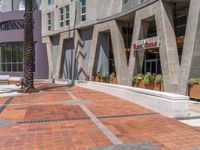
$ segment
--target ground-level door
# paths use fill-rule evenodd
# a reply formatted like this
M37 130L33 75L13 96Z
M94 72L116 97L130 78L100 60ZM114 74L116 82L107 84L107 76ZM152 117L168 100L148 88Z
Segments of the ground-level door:
M143 73L151 72L152 73L158 74L162 74L161 68L160 57L158 52L160 52L156 49L152 49L154 50L146 50L145 53L143 67Z

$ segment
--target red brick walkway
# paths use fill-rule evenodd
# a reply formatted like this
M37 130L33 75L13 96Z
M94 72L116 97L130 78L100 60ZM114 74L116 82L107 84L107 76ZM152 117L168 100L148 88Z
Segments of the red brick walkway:
M82 109L80 106L73 103L71 104L73 98L69 93L73 94L77 99L103 123L118 139L124 143L129 143L152 142L161 148L161 150L190 150L194 148L200 148L200 131L183 124L178 121L166 118L149 110L137 105L113 96L98 92L78 87L74 87L68 88L61 85L49 85L40 83L37 86L42 89L40 93L30 94L25 94L15 97L12 101L0 115L0 121L5 120L11 123L8 125L0 126L0 150L18 150L30 150L42 149L53 150L60 150L64 149L69 150L86 150L90 148L113 145L112 143ZM6 98L0 98L0 105L5 102Z

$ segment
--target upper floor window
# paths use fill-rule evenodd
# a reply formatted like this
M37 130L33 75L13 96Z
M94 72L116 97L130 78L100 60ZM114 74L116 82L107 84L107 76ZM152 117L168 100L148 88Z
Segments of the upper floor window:
M48 5L50 5L54 4L54 0L48 0Z
M20 0L19 3L19 10L25 10L25 0Z
M50 12L48 13L47 14L47 23L48 31L52 30L52 13Z
M70 24L70 9L69 5L64 6L66 7L62 7L58 10L60 10L60 27L69 26Z
M86 0L80 0L81 6L81 21L83 21L81 22L86 21Z
M60 10L60 27L63 27L64 25L64 8L62 7L58 10Z
M129 0L123 0L123 5L127 4Z

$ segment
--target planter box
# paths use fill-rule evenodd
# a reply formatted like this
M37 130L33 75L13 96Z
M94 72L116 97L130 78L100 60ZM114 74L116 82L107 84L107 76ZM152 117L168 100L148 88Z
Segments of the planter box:
M200 85L199 84L195 84L191 86L188 86L188 96L193 99L197 99L200 100Z
M101 78L101 77L96 76L95 78L95 82L100 82Z
M134 88L135 87L146 89L158 91L164 91L164 87L163 83L155 83L153 82L148 85L145 85L144 81L143 80L141 81L137 84L134 84Z
M110 81L111 84L117 84L117 78L116 77L111 80Z

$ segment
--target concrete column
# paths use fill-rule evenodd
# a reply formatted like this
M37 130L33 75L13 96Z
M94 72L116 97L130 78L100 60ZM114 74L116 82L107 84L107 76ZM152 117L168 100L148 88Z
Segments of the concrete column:
M84 80L88 78L85 68L84 63L83 45L83 42L81 38L80 34L78 30L75 30L74 33L74 39L75 55L75 66L78 70L77 75L76 73L77 79L82 80Z
M126 85L128 85L128 71L127 60L125 51L125 47L123 37L120 29L119 26L116 21L113 21L109 23L111 24L110 27L111 37L113 50L115 63L116 73L119 84Z
M181 71L179 81L179 90L180 94L184 94L186 93L188 80L190 78L195 78L200 76L200 49L199 51L200 45L200 4L199 0L191 0L190 2L190 6L189 11L187 24L185 38L183 51L182 56L181 67Z
M55 70L53 60L53 55L52 50L53 52L52 42L49 36L48 36L46 37L45 37L42 39L44 44L45 43L46 43L47 53L48 60L49 70L49 79L54 78L55 78Z
M157 2L144 8L137 11L136 12L135 24L134 28L133 37L133 42L138 40L143 36L145 36L145 30L144 30L147 26L145 27L144 21L149 18L151 17L155 17L156 25L157 29L157 33L160 38L160 55L162 71L164 79L164 87L166 92L169 92L176 93L177 91L179 74L180 70L179 62L178 58L178 54L175 35L173 28L172 17L172 10L171 5L161 0ZM137 70L141 69L143 61L144 53L145 52L140 52L137 57L139 58L139 61L136 59L136 55L134 55L134 50L132 47L130 58L129 67L131 67L134 65L130 63L132 63L135 61L137 67L139 62L139 65L139 66ZM143 29L143 32L141 32L141 29Z
M68 32L64 32L60 34L59 47L59 49L57 59L55 68L56 72L55 74L56 76L55 75L56 79L62 78L61 77L61 67L63 67L63 61L65 56L64 55L64 47L63 49L64 45L64 42L66 39L73 38L74 33L71 31L66 31Z
M170 3L162 2L162 0L160 2L160 11L157 11L155 16L156 20L157 31L161 41L160 46L160 55L162 71L164 79L164 87L166 92L178 93L178 82L180 70L177 47L176 39L173 26L172 13L172 7Z
M93 69L96 69L97 65L97 60L98 56L97 47L99 36L99 34L106 31L110 31L113 50L115 62L116 72L119 85L120 84L122 84L127 85L128 73L128 67L127 67L125 50L124 41L118 25L116 21L112 21L104 23L95 25L94 28L92 42L90 53L88 68L88 72L91 80Z

